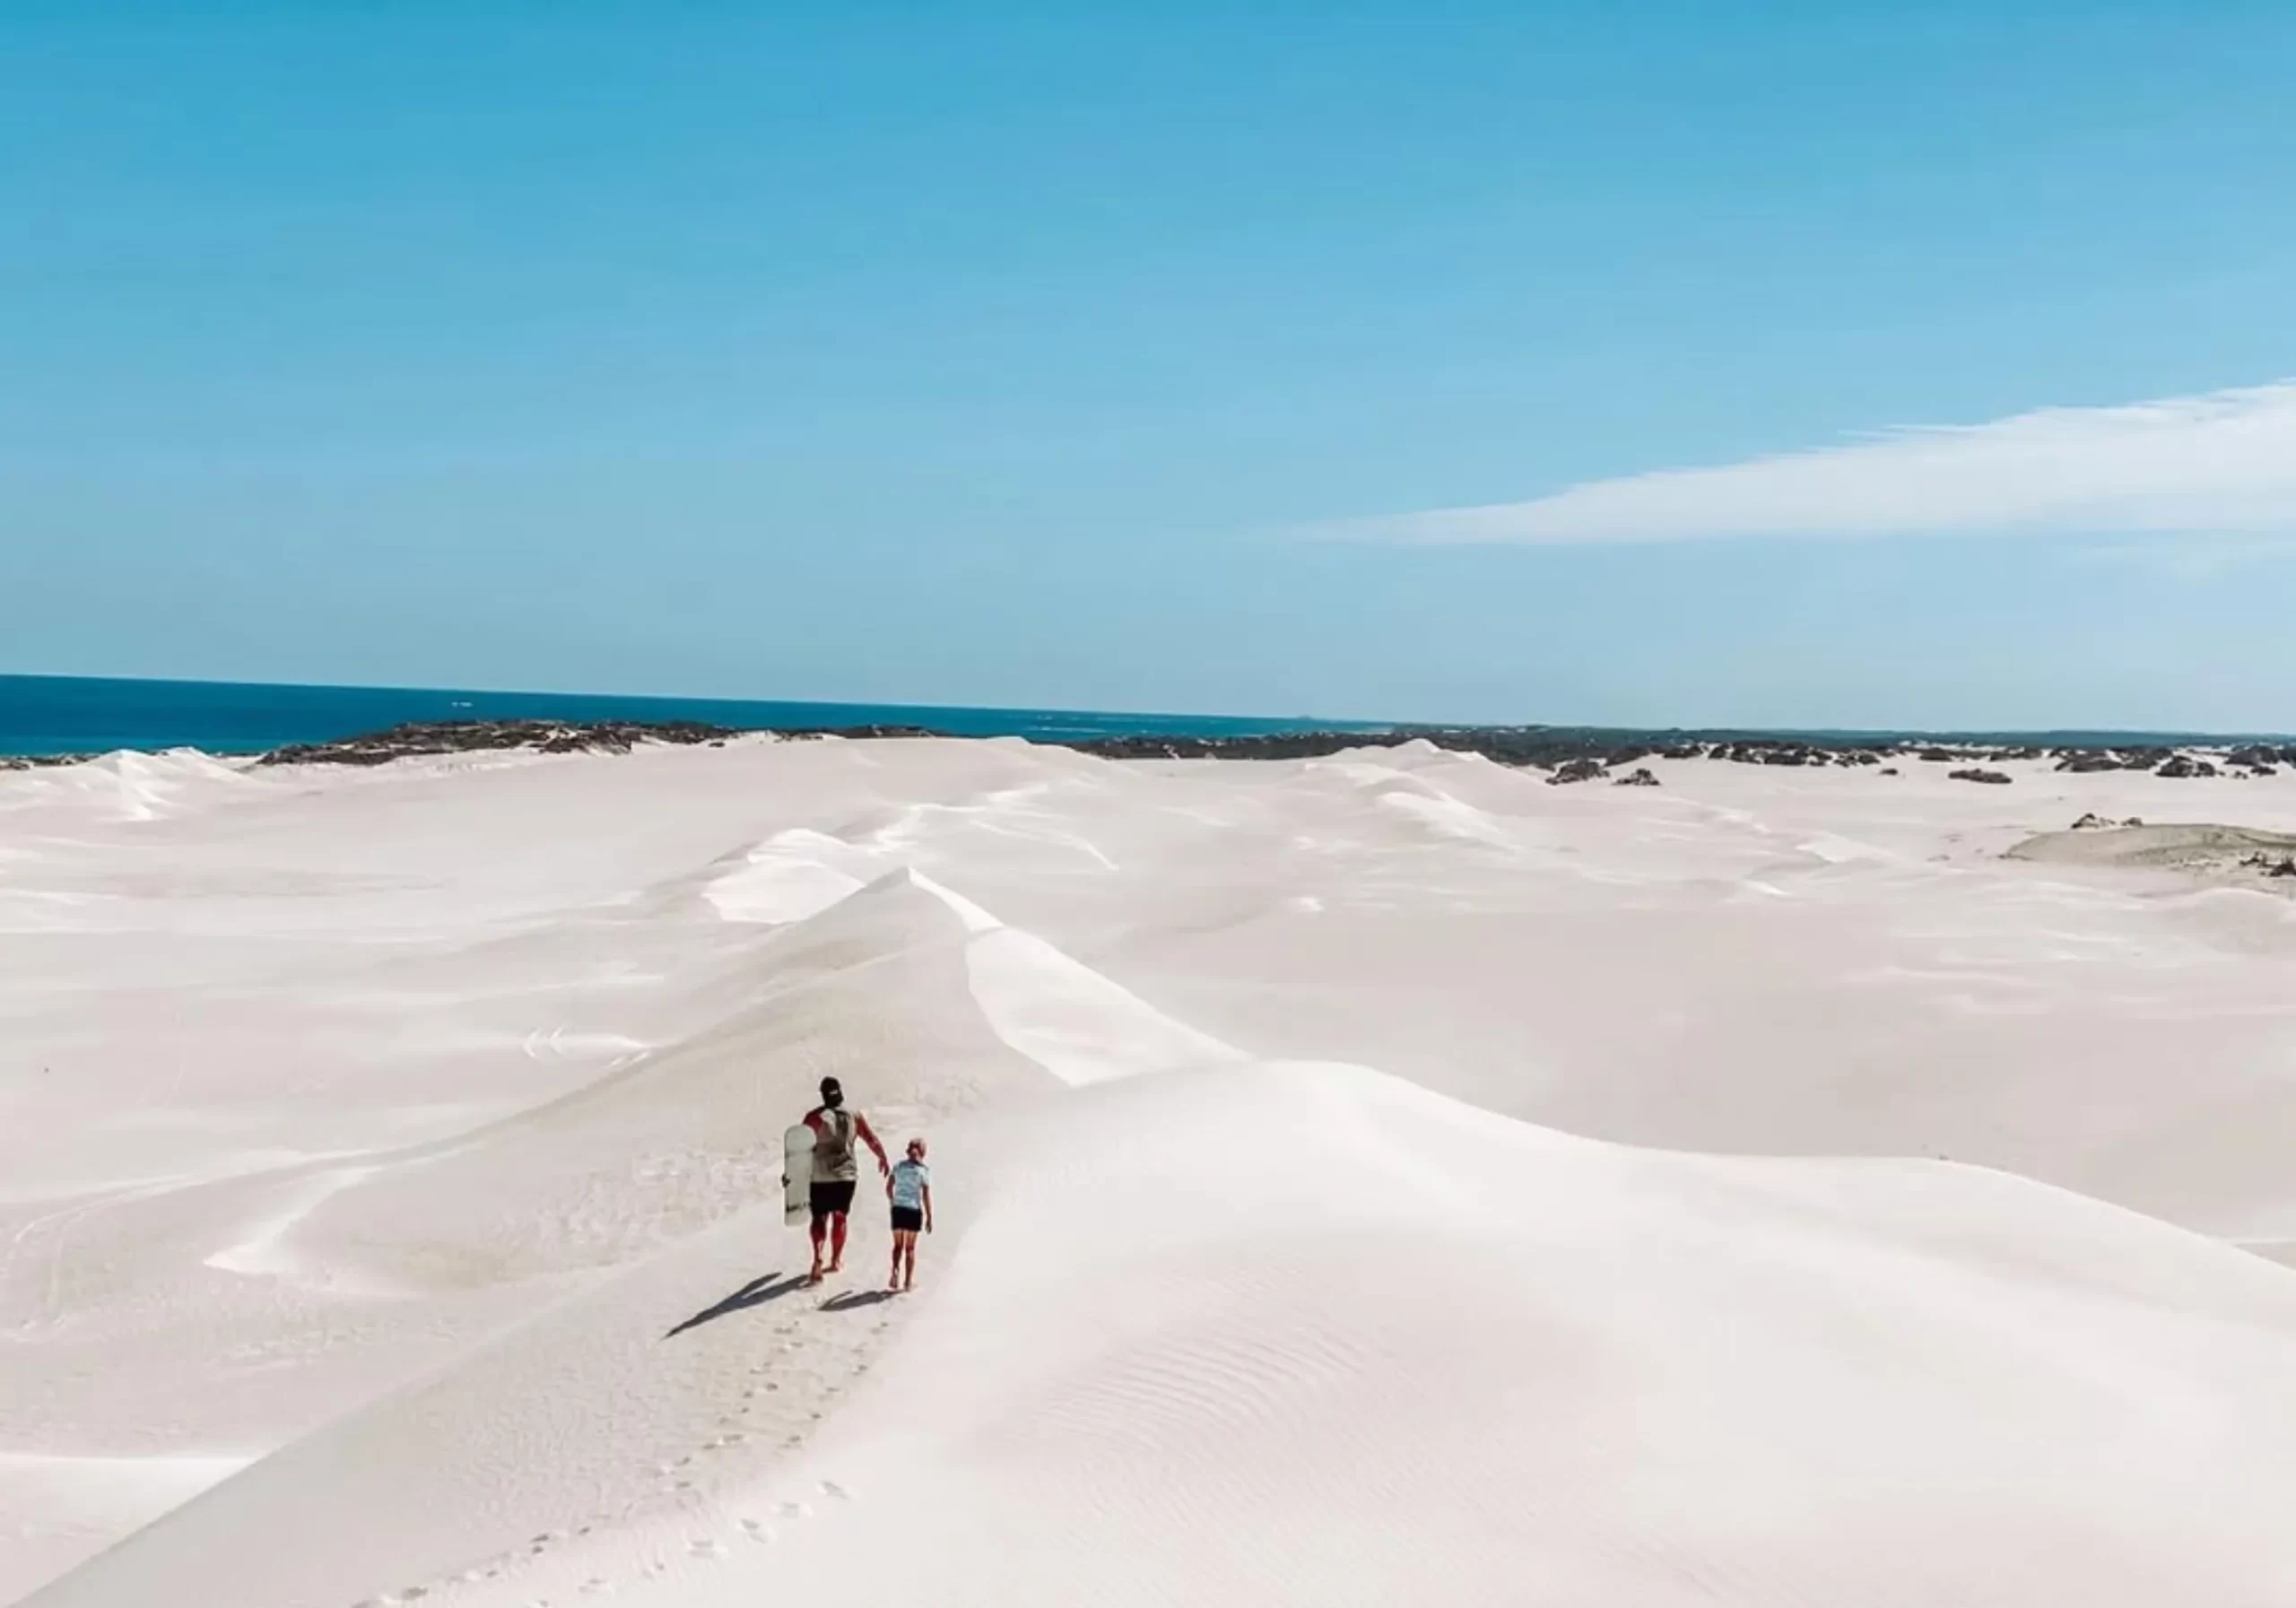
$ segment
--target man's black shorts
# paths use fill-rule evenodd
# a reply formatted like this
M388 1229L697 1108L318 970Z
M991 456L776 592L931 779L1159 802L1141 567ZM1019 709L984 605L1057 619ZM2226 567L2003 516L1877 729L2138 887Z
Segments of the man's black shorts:
M895 1230L920 1231L923 1227L923 1213L921 1208L895 1205L891 1208L891 1227Z
M809 1206L812 1219L816 1222L830 1215L849 1213L856 1191L856 1181L848 1180L813 1181L809 1186Z

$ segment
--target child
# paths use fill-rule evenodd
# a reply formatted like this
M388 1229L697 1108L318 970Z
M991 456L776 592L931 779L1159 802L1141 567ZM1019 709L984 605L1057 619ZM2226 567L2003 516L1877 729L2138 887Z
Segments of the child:
M892 1167L887 1179L892 1231L891 1275L888 1289L896 1292L913 1288L916 1244L918 1231L931 1233L933 1207L929 1168L926 1165L926 1145L921 1138L912 1138L907 1145L905 1159Z

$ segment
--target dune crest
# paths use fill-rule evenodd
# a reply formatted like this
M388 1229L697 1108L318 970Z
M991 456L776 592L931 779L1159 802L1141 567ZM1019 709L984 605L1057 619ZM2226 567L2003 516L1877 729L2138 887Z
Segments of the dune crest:
M909 1582L936 1604L1396 1603L2158 1604L2274 1608L2296 1597L2283 1517L2296 1491L2280 1431L2296 1391L2296 1201L2285 1168L2286 907L2229 891L2161 891L2007 849L2085 812L2161 818L2175 780L2018 769L2016 787L1658 760L1660 789L1554 788L1505 767L1409 746L1292 763L1112 762L1002 743L752 744L346 776L179 777L123 812L116 778L0 778L0 1000L22 1073L0 1082L0 1598L50 1608L435 1604L861 1603ZM941 1208L915 1297L876 1299L884 1209L865 1188L849 1270L817 1291L779 1208L780 1132L833 1073L889 1140L930 1136ZM2296 792L2270 778L2242 788L2258 830L2296 830Z

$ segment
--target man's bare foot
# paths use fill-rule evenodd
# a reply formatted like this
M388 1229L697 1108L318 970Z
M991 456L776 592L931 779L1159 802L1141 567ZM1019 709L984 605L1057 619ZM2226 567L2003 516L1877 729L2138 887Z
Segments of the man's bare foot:
M823 1270L818 1266L814 1266L810 1272L805 1281L808 1285L816 1285L822 1282L824 1277Z

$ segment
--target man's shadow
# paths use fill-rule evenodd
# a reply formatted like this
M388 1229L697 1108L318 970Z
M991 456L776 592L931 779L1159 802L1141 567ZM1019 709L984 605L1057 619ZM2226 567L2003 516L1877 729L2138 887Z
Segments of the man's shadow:
M759 1276L724 1299L680 1323L664 1336L667 1339L727 1315L765 1304L806 1286L804 1275L784 1276L776 1272Z

